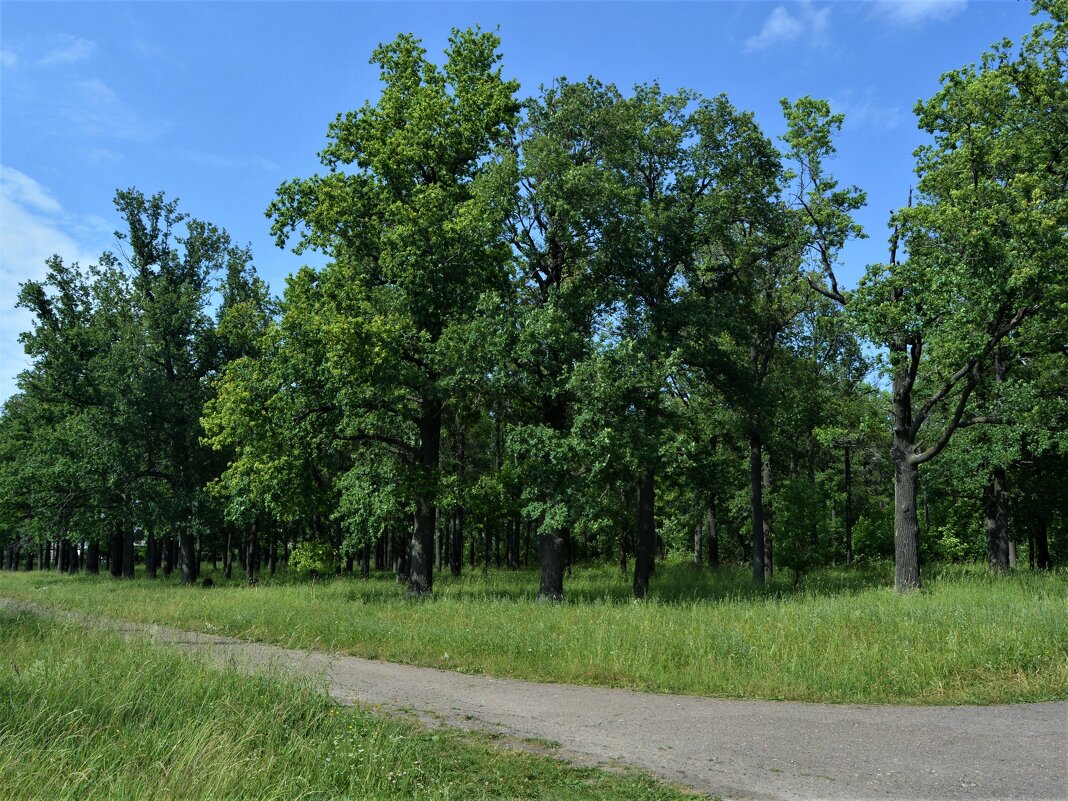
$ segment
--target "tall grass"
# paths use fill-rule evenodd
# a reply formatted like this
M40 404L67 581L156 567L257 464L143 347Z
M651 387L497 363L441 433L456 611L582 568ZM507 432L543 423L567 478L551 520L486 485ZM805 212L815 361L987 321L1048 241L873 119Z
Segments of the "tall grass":
M742 570L701 571L682 565L658 567L653 598L640 604L629 599L626 582L610 568L577 569L567 584L568 601L561 605L537 603L535 573L499 571L438 581L433 601L412 602L391 578L250 586L237 582L209 589L181 587L172 582L16 574L0 575L0 594L98 614L228 634L293 647L302 647L487 674L715 696L856 703L983 704L1068 698L1068 574L1037 575L1023 572L996 578L979 569L951 567L928 570L924 591L903 597L890 590L885 567L824 571L795 589L789 579L758 591Z
M431 730L372 714L360 708L338 708L310 682L270 676L249 677L161 647L127 642L101 631L80 630L32 615L0 610L0 797L17 800L150 799L327 799L682 799L684 795L640 775L615 775L569 767L546 757L496 749L469 735Z

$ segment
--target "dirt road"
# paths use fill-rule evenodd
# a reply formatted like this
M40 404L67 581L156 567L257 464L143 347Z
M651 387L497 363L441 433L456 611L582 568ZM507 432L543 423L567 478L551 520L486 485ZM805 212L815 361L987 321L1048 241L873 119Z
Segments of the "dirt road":
M330 694L341 703L357 702L404 710L443 724L500 732L517 739L531 738L558 743L557 756L587 764L635 766L674 782L732 799L1068 799L1068 702L982 707L855 706L715 699L490 678L349 657L287 649L163 627L107 621L127 636L141 637L211 655L215 659L254 670L270 665L322 678Z

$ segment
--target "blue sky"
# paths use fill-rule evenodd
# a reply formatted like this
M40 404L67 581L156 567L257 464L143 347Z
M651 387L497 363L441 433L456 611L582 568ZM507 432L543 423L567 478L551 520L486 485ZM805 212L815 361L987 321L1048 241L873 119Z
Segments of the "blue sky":
M1033 25L1028 2L960 0L877 0L845 2L409 3L302 2L156 3L24 3L3 1L0 10L0 400L15 391L14 376L28 364L16 339L30 318L13 308L19 282L41 276L49 254L89 264L113 244L118 224L111 201L115 190L131 186L180 198L183 211L226 227L238 243L251 243L258 270L277 294L304 260L274 247L264 211L280 182L321 170L316 155L331 119L377 95L377 69L367 62L376 43L413 31L437 58L452 27L500 28L505 75L520 80L525 95L560 75L579 80L590 74L623 87L658 79L665 88L687 87L708 96L726 92L737 107L753 111L769 136L782 133L779 97L822 96L847 116L834 173L868 192L869 205L859 217L871 237L845 251L841 273L853 285L867 263L885 260L887 215L904 201L913 178L911 151L923 141L911 112L916 101L937 91L939 74L972 62L1001 37L1017 39Z

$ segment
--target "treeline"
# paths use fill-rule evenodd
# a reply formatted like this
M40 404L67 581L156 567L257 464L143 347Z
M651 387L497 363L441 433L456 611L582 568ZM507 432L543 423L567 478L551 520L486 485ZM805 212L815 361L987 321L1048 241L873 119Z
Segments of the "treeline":
M187 217L161 194L119 191L120 245L87 269L52 258L45 279L24 283L18 301L35 319L22 341L32 362L0 417L0 523L7 564L98 572L103 555L113 575L132 575L141 544L148 576L180 568L183 581L195 581L203 559L254 573L282 562L319 571L394 569L413 595L431 593L434 571L478 564L540 564L540 596L562 598L566 571L575 560L617 560L644 598L658 560L681 554L697 563L748 562L758 583L779 568L799 578L820 564L893 556L899 591L919 587L921 560L981 558L1007 570L1024 540L1031 566L1048 569L1068 545L1068 194L1065 6L1051 0L1035 7L1048 18L1018 43L1003 42L972 66L942 76L940 89L915 109L931 143L917 150L916 191L890 219L888 256L849 291L837 279L842 248L864 234L853 216L866 197L831 174L842 117L811 97L782 103L787 128L780 148L725 97L560 79L524 101L503 73L495 34L457 30L439 66L410 35L377 48L381 97L330 123L321 174L284 183L268 210L279 245L326 255L326 267L298 269L277 299L254 274L251 254L213 225Z

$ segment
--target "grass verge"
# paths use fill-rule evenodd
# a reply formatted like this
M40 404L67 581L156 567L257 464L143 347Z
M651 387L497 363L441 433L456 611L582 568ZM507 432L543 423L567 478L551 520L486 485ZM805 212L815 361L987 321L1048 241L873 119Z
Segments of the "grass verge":
M631 799L672 799L693 798L636 773L620 775L571 767L550 758L495 748L468 734L431 730L355 708L337 707L311 683L277 676L248 676L157 646L126 641L100 630L88 631L23 612L0 609L0 771L4 799L246 799Z
M715 696L850 703L987 704L1068 698L1068 573L991 575L981 568L928 568L924 591L902 597L891 590L881 569L821 572L795 591L785 582L757 592L740 570L698 571L689 566L658 565L653 599L639 604L626 598L626 581L610 568L577 569L567 584L569 602L559 605L535 603L536 573L499 571L437 581L434 600L412 603L390 577L305 583L217 584L215 588L181 587L175 581L59 576L41 573L0 573L0 594L99 615L178 626L279 644L501 676Z

